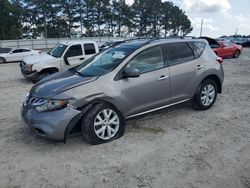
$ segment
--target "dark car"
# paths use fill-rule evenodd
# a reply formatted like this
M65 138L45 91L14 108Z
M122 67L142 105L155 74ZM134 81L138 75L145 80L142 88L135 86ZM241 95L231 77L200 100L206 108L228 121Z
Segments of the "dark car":
M102 51L107 49L111 47L114 47L122 43L126 42L126 40L124 41L125 40L121 41L116 41L110 42L106 42L100 46L99 47L99 51Z
M0 53L9 53L12 49L13 48L0 48Z
M242 43L242 46L245 47L250 47L250 38L247 39L247 40Z

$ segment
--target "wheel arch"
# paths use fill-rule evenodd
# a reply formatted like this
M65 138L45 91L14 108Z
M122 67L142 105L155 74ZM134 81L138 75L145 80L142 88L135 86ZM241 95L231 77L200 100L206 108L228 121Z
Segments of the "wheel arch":
M4 64L5 62L6 64L7 60L5 57L1 56L0 57L0 58L4 60Z
M218 89L218 93L222 93L222 84L220 79L217 75L211 74L213 75L209 75L204 78L200 83L204 82L205 80L210 79L216 82L218 88L216 89Z
M39 72L41 73L48 72L51 74L57 72L59 72L59 69L55 67L48 67L43 69Z
M113 104L113 103L106 99L100 98L96 98L91 101L87 103L82 106L77 108L80 112L81 110L81 115L77 117L72 119L65 130L64 139L64 143L66 143L67 138L70 133L74 130L81 130L81 123L82 119L86 113L96 105L100 103L106 103L112 106L113 107L123 116L122 112L118 109L116 105Z

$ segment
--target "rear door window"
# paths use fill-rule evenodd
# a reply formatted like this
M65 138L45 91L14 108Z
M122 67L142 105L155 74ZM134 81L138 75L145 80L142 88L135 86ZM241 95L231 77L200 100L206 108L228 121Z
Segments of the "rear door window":
M26 49L22 49L22 52L30 52L31 50Z
M169 43L164 45L167 53L166 56L169 66L171 66L183 63L195 59L195 55L193 51L189 45L185 42L179 42L177 43Z
M89 55L97 53L96 52L95 45L92 43L88 43L84 44L85 55Z
M18 50L14 50L13 53L20 53L24 51L21 49L16 49Z

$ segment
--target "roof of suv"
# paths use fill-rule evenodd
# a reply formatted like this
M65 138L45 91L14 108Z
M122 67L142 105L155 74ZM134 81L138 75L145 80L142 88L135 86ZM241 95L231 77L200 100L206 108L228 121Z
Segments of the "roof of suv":
M58 43L62 44L69 45L83 43L83 44L90 43L96 43L93 41L87 41L77 40L74 40L70 41L61 41Z
M136 40L126 41L123 43L118 45L117 47L124 48L130 48L137 49L149 44L153 44L155 43L160 44L170 42L182 42L199 41L206 42L207 44L207 41L203 39L189 39L173 38L165 38L163 39L140 39Z

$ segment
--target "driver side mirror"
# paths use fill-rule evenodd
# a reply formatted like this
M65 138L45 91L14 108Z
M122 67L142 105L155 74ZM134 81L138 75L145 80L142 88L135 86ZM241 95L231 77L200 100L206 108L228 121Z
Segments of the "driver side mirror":
M126 68L123 73L123 78L133 78L141 76L140 75L140 71L136 68Z

